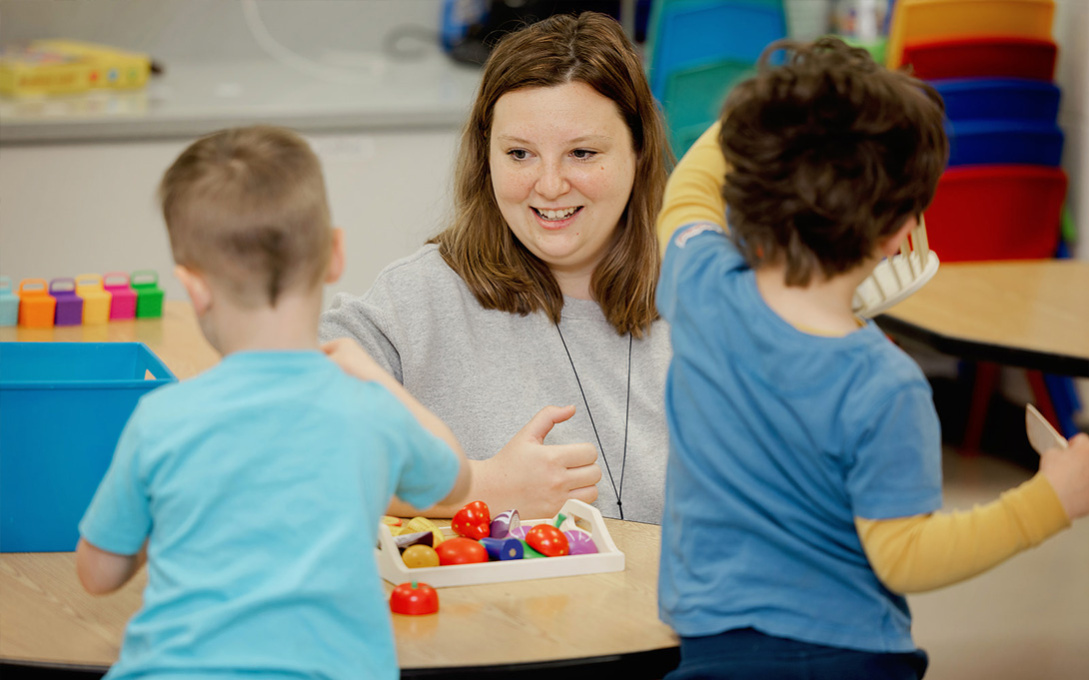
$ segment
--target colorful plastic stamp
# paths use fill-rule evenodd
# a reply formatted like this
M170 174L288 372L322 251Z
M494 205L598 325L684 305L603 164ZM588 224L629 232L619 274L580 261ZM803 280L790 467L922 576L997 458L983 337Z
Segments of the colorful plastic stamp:
M156 272L152 270L139 270L132 273L131 284L137 295L136 310L136 318L161 318L164 296L164 292L158 285L158 277Z
M110 321L135 319L137 297L136 291L129 285L129 276L123 272L109 272L104 275L104 289L111 293Z
M83 300L83 325L103 324L109 322L112 294L104 289L102 278L99 274L81 274L75 278L76 292Z
M63 326L81 325L83 316L83 299L77 294L75 280L67 277L54 278L49 284L49 294L56 300L55 313L55 325Z
M16 326L18 323L18 317L20 298L12 291L12 281L10 277L6 276L0 276L0 326Z
M48 293L47 282L43 279L25 279L20 282L18 294L20 300L18 325L29 327L53 327L55 314L56 300Z

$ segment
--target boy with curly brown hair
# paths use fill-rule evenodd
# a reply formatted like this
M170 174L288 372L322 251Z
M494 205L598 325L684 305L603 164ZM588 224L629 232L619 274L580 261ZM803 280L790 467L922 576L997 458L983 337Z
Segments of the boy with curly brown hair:
M905 73L888 71L836 38L808 44L788 42L769 45L758 74L732 90L721 118L682 159L670 180L658 230L668 244L656 301L671 327L674 355L665 393L670 435L659 586L660 616L681 635L681 665L669 678L909 679L923 677L928 657L912 642L910 612L904 594L936 588L971 577L1040 542L1089 512L1089 437L1078 435L1067 450L1046 451L1037 476L991 503L968 512L941 513L941 439L929 384L916 364L870 323L852 313L852 294L883 258L894 254L931 200L948 155L941 99L933 88ZM790 52L784 66L769 69L768 57L780 48Z

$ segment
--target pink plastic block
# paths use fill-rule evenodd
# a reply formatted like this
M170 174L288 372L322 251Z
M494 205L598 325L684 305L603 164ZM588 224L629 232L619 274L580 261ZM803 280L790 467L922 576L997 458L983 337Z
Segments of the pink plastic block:
M83 307L83 300L75 291L76 286L74 279L62 277L54 279L50 282L49 294L56 299L55 326L81 325L82 321Z
M130 286L128 274L123 272L110 272L103 275L103 286L105 290L111 293L110 320L127 320L135 318L137 299L137 292Z

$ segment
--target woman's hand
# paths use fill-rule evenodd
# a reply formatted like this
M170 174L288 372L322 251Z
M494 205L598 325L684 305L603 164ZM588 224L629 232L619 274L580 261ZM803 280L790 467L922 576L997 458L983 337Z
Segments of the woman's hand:
M481 482L489 487L495 499L488 503L498 510L516 508L522 517L531 518L552 517L569 497L592 503L597 497L597 483L603 475L596 461L598 453L593 444L585 443L558 445L544 444L545 439L555 424L566 421L575 414L575 406L547 406L540 411L491 459L486 461L488 470L480 469Z
M575 412L575 406L547 406L540 411L491 459L469 461L472 468L472 483L467 499L484 500L495 513L517 508L521 517L528 519L553 517L567 499L574 498L591 504L597 497L597 483L603 475L596 461L597 449L589 443L558 445L545 445L544 440L555 424L568 420ZM387 513L398 516L414 516L422 512L395 498ZM440 504L422 513L434 517L451 517L460 507Z

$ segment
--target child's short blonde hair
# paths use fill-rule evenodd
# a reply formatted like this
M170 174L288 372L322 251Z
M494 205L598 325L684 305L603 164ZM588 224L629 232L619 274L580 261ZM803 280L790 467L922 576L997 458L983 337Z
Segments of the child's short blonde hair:
M333 235L320 162L307 143L292 131L268 125L223 130L204 137L191 144L166 171L159 187L159 197L175 261L206 276L236 302L246 306L275 305L282 293L320 285L330 261Z

